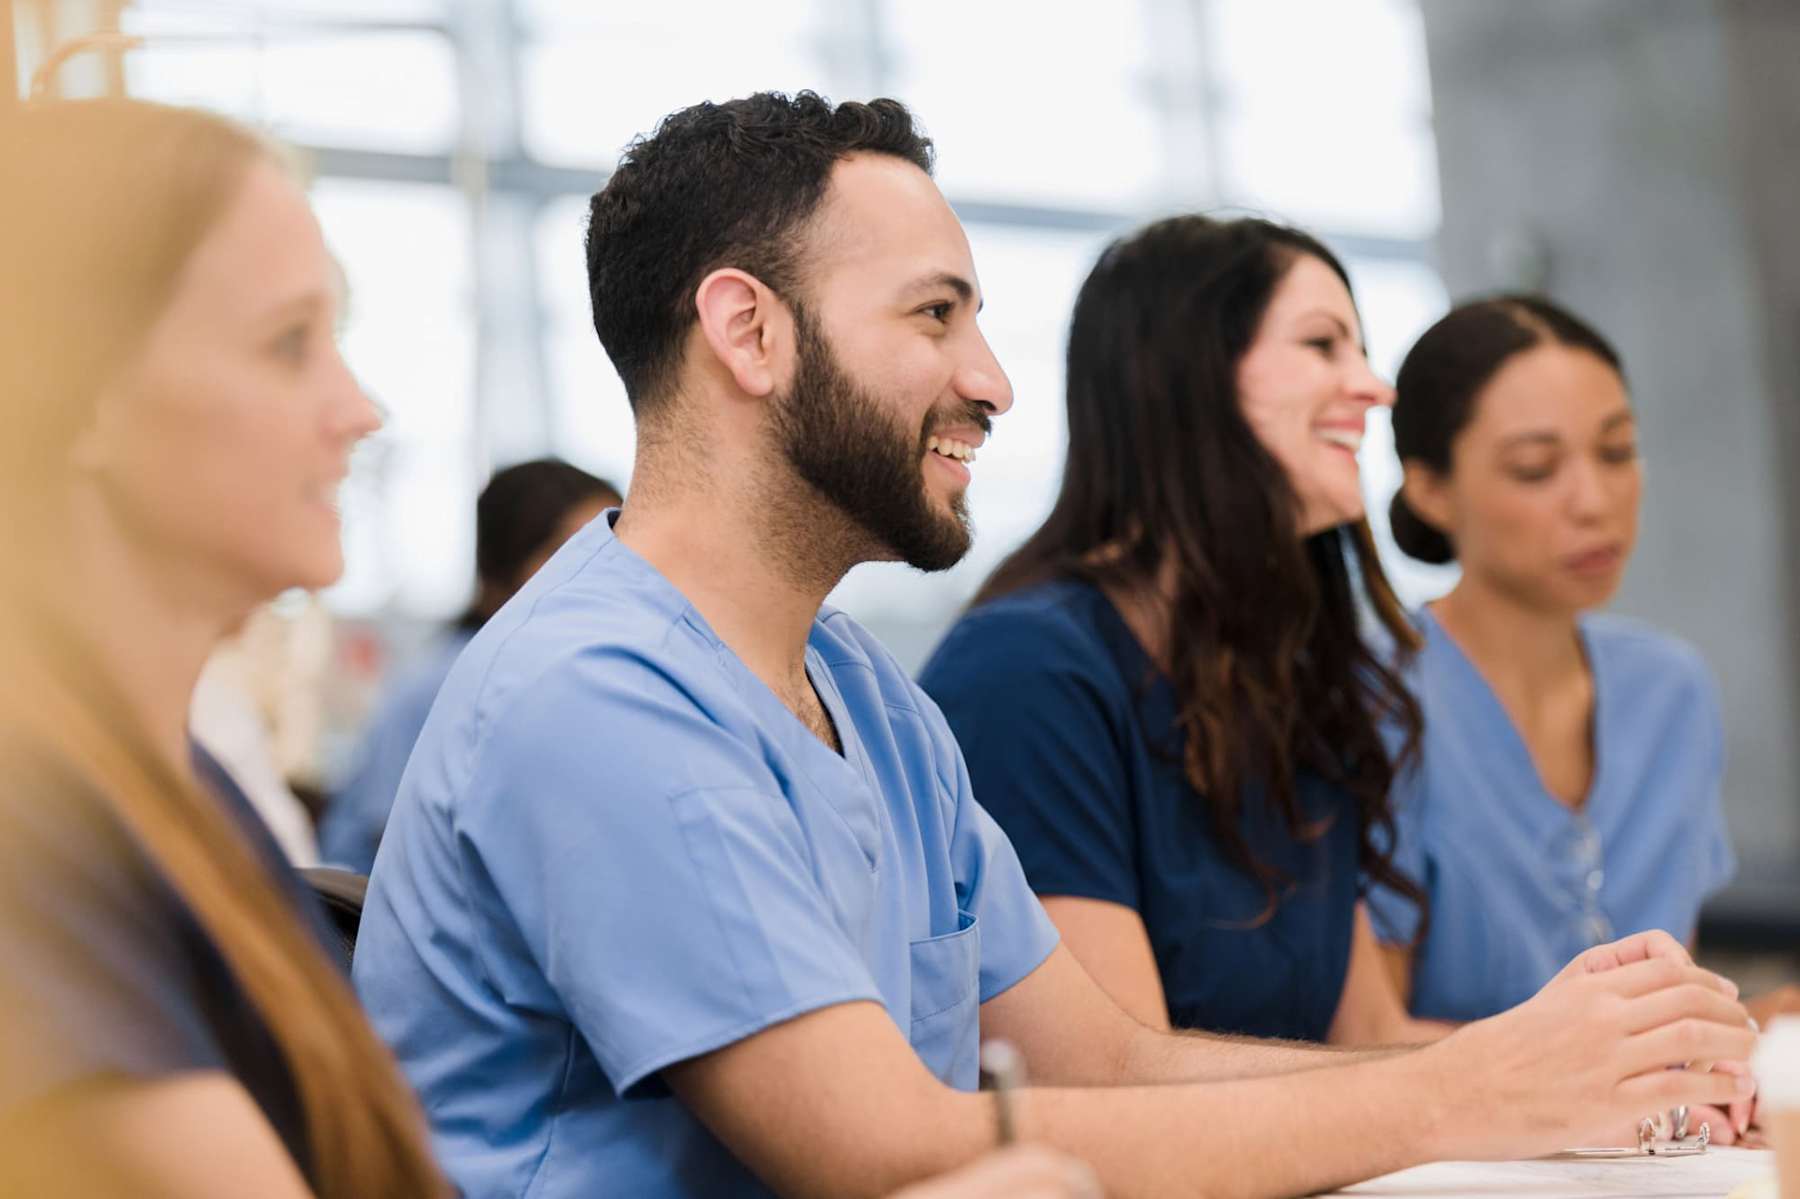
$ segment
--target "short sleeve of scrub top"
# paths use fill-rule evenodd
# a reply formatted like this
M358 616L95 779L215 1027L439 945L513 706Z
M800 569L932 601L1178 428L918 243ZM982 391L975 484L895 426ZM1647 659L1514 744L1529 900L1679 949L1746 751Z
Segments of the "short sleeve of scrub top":
M822 613L807 648L807 670L845 745L842 757L821 743L758 681L672 586L597 521L571 541L478 635L451 673L423 733L376 860L354 967L359 994L431 1113L441 1161L466 1194L764 1194L759 1185L670 1094L657 1072L821 1007L857 1001L881 1003L928 1067L948 1084L974 1089L979 1004L1031 972L1055 945L1055 932L1025 884L1008 842L969 798L966 775L941 717L886 653L845 616Z
M1396 784L1396 863L1430 895L1431 922L1427 939L1414 953L1412 1010L1422 1018L1476 1020L1527 1000L1570 959L1595 944L1655 927L1691 940L1703 901L1727 883L1736 868L1722 809L1723 735L1715 683L1697 652L1673 638L1624 617L1585 616L1579 630L1595 680L1595 771L1585 803L1573 810L1545 790L1524 741L1483 676L1427 610L1416 615L1426 644L1408 670L1426 717L1420 759ZM1373 887L1369 899L1378 937L1407 944L1417 933L1417 915L1396 893Z
M921 683L941 705L964 751L977 799L1008 833L1038 894L1096 899L1127 906L1142 918L1158 968L1171 1023L1183 1028L1322 1041L1336 1012L1347 968L1358 887L1356 816L1345 794L1306 772L1298 781L1301 803L1327 826L1318 840L1299 842L1248 788L1241 827L1253 854L1292 881L1271 910L1265 889L1229 858L1212 826L1210 809L1185 778L1172 692L1104 593L1084 581L1060 580L1019 590L976 607L954 626L922 672Z

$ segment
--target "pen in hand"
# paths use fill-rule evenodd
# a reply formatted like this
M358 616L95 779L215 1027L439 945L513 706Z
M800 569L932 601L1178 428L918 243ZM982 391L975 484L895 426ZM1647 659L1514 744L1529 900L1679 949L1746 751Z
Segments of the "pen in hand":
M1010 1042L1000 1039L994 1039L983 1043L980 1050L980 1067L984 1088L990 1090L995 1098L998 1144L1003 1148L1016 1141L1012 1093L1024 1083L1024 1065L1022 1056Z

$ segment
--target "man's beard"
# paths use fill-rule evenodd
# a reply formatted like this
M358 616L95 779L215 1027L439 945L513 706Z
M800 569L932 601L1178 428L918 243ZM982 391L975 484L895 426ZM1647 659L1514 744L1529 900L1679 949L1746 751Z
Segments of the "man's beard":
M984 408L974 405L932 411L922 430L908 431L873 394L846 375L825 337L802 309L794 305L798 356L793 384L773 407L773 431L778 447L798 475L884 550L920 571L942 571L958 563L971 547L972 535L963 492L955 493L949 515L935 510L925 488L923 465L928 438L937 427L970 422L986 430L991 423Z

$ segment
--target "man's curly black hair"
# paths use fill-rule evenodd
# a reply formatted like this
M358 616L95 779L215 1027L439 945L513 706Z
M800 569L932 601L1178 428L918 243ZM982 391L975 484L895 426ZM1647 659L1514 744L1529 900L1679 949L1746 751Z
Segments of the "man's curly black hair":
M858 152L888 154L931 172L933 148L903 103L890 99L835 104L807 90L797 94L761 93L719 104L701 103L666 116L651 135L634 140L604 188L590 202L586 250L594 326L640 418L670 391L683 340L695 319L694 292L708 273L727 266L744 270L788 299L797 299L805 226L825 196L832 169L839 160Z

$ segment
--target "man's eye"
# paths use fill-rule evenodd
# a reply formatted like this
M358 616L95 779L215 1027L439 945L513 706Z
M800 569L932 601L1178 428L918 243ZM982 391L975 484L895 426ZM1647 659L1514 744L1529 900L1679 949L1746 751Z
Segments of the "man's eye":
M919 311L941 322L947 322L954 307L953 303L946 301L929 305Z
M1335 346L1335 340L1330 337L1320 337L1306 340L1304 344L1315 349L1327 358L1332 357Z

